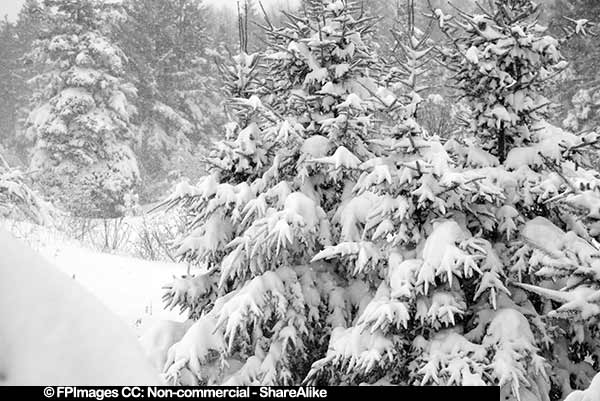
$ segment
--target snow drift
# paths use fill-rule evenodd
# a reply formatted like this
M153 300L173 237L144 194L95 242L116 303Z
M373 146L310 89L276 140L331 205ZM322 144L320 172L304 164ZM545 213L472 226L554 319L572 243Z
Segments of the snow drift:
M89 385L160 384L159 376L145 356L132 331L95 298L76 282L56 269L33 251L0 228L0 384L19 385Z

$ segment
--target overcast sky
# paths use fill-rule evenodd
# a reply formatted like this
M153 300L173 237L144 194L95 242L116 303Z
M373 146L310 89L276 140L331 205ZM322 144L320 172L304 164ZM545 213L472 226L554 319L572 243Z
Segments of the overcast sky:
M6 14L11 21L15 21L14 20L19 10L24 2L24 0L0 0L0 17L3 19ZM235 7L237 0L205 0L205 3L212 4L228 4ZM269 4L281 2L285 3L290 0L263 0L264 5Z

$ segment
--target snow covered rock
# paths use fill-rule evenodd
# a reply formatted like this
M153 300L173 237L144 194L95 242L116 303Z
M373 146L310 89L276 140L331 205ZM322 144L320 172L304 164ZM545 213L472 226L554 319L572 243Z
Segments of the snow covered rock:
M144 332L139 339L141 345L146 354L151 360L154 366L157 371L162 371L168 356L168 351L172 345L180 341L186 332L193 323L192 319L185 322L179 322L168 320L159 320L152 323Z

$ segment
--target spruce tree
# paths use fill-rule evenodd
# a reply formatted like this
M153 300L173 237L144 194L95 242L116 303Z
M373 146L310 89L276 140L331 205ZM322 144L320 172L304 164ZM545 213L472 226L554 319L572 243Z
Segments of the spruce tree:
M34 86L33 109L29 117L29 128L35 142L30 168L37 176L39 185L64 208L77 215L87 217L114 217L122 214L126 197L134 189L139 177L136 160L131 147L134 139L129 118L136 110L129 102L135 95L135 88L123 79L127 60L123 52L111 41L110 30L122 15L116 4L104 4L89 0L46 0L43 4L48 26L34 45L30 56L44 71L31 80Z
M28 55L34 40L40 36L40 32L44 29L46 21L40 0L26 0L20 10L14 24L7 24L5 34L10 35L3 40L6 52L3 56L3 65L7 67L1 79L5 95L3 100L4 108L3 116L4 124L2 129L6 139L4 143L12 154L16 154L21 162L27 162L29 158L29 151L34 139L27 135L26 122L30 110L32 94L32 88L28 84L29 80L37 75L42 71L43 67L34 64Z
M373 113L377 108L371 90L379 97L390 95L376 86L371 68L375 62L360 36L369 34L371 18L361 17L357 3L326 2L321 6L315 1L303 16L290 15L287 27L275 28L268 20L266 28L271 48L264 56L264 62L254 67L248 55L241 55L233 71L246 72L246 76L260 68L265 70L252 91L239 91L230 103L236 110L237 121L231 124L234 139L224 143L213 173L195 186L181 185L166 203L182 205L189 215L191 235L183 239L179 250L185 259L204 268L204 273L174 281L167 296L171 306L180 305L198 319L182 340L170 349L166 369L169 379L179 383L286 384L301 383L317 355L325 351L328 336L334 327L345 323L361 300L359 296L347 300L349 289L368 292L368 284L347 277L345 269L328 271L328 263L310 261L333 240L332 222L340 219L338 210L343 201L349 200L353 180L358 179L359 156L369 160L372 154L367 139L376 134ZM237 85L252 81L238 75L234 81ZM215 366L222 368L217 375L210 369ZM224 156L225 145L231 156Z
M17 120L18 98L19 90L24 86L24 82L18 77L20 51L18 38L15 25L6 19L0 22L0 40L2 44L0 48L0 91L3 95L0 101L0 141L5 144L14 141L16 134Z
M473 110L472 123L461 136L445 141L429 134L415 120L421 102L420 59L427 57L429 44L418 30L410 31L403 48L408 56L393 74L386 74L362 38L372 30L372 21L355 1L305 1L304 15L292 15L282 29L265 22L271 49L264 54L266 74L257 89L258 95L239 101L247 107L264 112L260 134L238 142L240 155L256 155L260 149L270 151L241 176L219 166L196 186L182 185L165 203L184 206L190 222L189 235L181 240L181 256L202 268L197 275L175 280L166 296L171 305L189 309L196 321L181 341L170 349L166 368L169 378L177 383L282 384L323 384L500 385L503 398L530 401L563 398L574 389L587 387L597 367L599 298L598 254L598 173L588 167L588 148L597 142L596 135L576 136L544 121L544 81L565 66L556 41L536 23L536 6L530 1L497 0L478 14L459 12L452 16L437 8L430 15L451 41L438 50L455 74L456 85ZM410 82L406 96L397 98L379 82ZM218 375L208 375L215 366L222 367Z
M140 143L136 149L142 162L144 175L152 180L161 179L178 166L176 160L183 155L190 157L201 149L206 148L218 134L217 128L222 122L217 75L211 53L212 39L208 34L209 10L197 0L131 0L125 3L127 18L121 25L119 38L123 49L130 58L129 68L138 92L137 102L138 112L136 118L139 128Z
M477 14L460 12L451 19L439 10L431 12L451 41L443 53L455 74L455 84L469 103L473 113L471 125L462 139L449 141L444 147L456 153L460 167L478 166L502 194L493 208L477 215L477 222L470 223L470 231L479 233L489 244L487 258L497 259L493 270L483 275L475 299L487 288L493 308L483 308L481 297L466 316L467 340L486 346L493 345L493 354L488 347L487 382L500 384L505 395L523 400L542 400L566 396L575 388L585 387L598 369L597 360L598 335L595 329L598 288L598 278L593 255L598 255L597 229L598 173L590 166L590 152L599 140L594 132L576 135L551 125L548 121L549 101L543 96L549 81L567 66L559 51L560 43L538 24L539 6L528 0L497 0ZM521 334L518 342L508 327Z

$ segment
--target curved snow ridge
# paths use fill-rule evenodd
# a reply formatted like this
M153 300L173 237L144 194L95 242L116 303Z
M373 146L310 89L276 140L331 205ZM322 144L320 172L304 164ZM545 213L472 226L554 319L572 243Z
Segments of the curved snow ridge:
M591 383L589 388L585 390L581 391L582 390L577 390L568 395L565 401L596 401L600 399L600 372L594 378Z
M1 384L18 385L114 385L137 384L142 385L161 384L158 374L145 356L133 332L98 300L80 285L53 266L36 253L0 228L0 323L0 353L2 360L0 367Z

